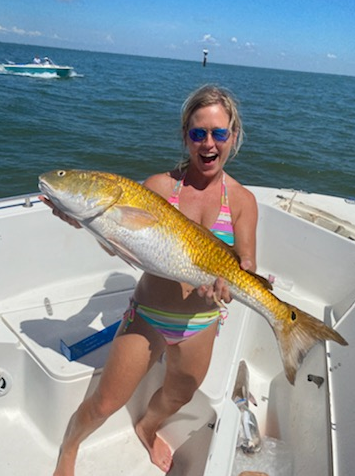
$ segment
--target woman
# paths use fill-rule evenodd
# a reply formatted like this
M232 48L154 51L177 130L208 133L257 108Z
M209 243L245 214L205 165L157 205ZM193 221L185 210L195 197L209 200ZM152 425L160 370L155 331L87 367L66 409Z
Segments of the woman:
M74 476L75 459L81 442L127 402L143 377L162 354L166 351L166 373L163 385L153 396L144 415L136 425L136 433L148 451L152 462L167 473L172 465L172 453L167 443L158 436L157 432L164 421L190 400L204 379L209 366L214 340L221 317L218 302L231 300L228 288L222 279L217 279L214 286L202 286L197 290L186 284L171 281L144 273L135 290L130 307L125 314L123 321L114 340L98 386L93 394L82 403L70 421L63 440L55 476ZM145 181L145 186L161 195L189 218L209 229L235 249L243 269L256 270L255 251L257 208L254 196L223 170L227 160L238 152L243 136L242 126L235 103L228 91L212 86L204 86L189 96L182 107L182 124L183 138L189 157L173 171L152 176ZM54 213L72 224L77 224L54 208ZM43 199L49 206L54 207L51 203Z

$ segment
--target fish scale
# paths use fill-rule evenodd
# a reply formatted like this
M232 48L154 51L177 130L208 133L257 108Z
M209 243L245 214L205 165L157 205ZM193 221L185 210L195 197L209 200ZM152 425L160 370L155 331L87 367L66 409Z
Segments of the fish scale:
M290 383L294 383L297 371L307 353L318 341L333 340L342 345L347 345L345 339L338 333L314 317L288 303L281 301L271 292L269 284L262 278L240 268L237 258L232 249L216 237L208 230L190 220L160 196L137 182L118 175L95 171L69 170L56 170L39 176L39 187L58 208L75 219L101 242L125 260L147 272L167 279L188 283L195 287L213 284L218 277L222 277L229 286L232 297L244 303L266 318L275 333L286 375Z

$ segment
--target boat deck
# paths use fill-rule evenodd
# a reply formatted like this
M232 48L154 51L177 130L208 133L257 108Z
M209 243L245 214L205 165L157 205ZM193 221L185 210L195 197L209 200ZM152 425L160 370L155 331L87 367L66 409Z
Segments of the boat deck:
M240 360L246 360L250 374L250 389L259 404L251 409L256 415L262 435L280 440L291 449L291 473L270 472L269 476L306 476L313 474L344 476L352 467L352 449L355 396L350 376L354 359L355 334L353 330L355 267L354 241L275 207L281 192L264 189L256 192L259 203L258 251L259 274L275 276L275 294L337 328L350 343L347 348L332 344L315 346L304 361L293 388L286 380L274 335L266 320L235 300L228 306L229 316L215 342L211 364L205 380L191 402L165 423L161 433L175 451L174 464L169 476L223 476L239 476L241 465L232 468L241 414L231 398ZM69 361L61 352L60 341L64 340L69 346L116 322L126 307L140 273L118 259L105 254L90 235L83 230L76 230L52 216L47 207L27 197L23 207L23 199L8 200L1 208L0 239L3 251L0 255L1 286L0 291L0 438L1 473L5 476L48 476L53 471L64 431L70 417L80 403L96 387L109 347L109 343L74 361ZM140 385L129 403L84 442L78 455L77 476L147 475L157 476L163 474L150 463L147 453L137 439L133 426L164 377L164 358L152 368ZM308 375L323 376L324 384L319 387L308 379ZM348 203L342 219L348 221L354 206ZM264 468L255 466L249 468L258 472Z
M9 373L7 380L8 394L3 396L3 402L10 407L0 415L1 427L7 429L7 438L3 445L9 445L9 455L15 446L14 442L21 434L21 440L26 442L26 455L33 460L41 461L40 467L36 464L32 471L25 459L9 458L9 466L6 476L16 476L25 471L30 476L46 476L53 469L62 436L71 414L80 402L96 385L109 350L109 344L104 345L75 361L70 361L60 352L60 339L70 345L114 323L124 312L134 289L135 279L123 273L114 273L107 275L86 277L77 282L60 282L53 286L44 286L21 296L16 302L17 309L1 312L0 333L1 343L0 356L6 351L6 361L1 357L2 363ZM174 469L170 475L202 474L208 456L209 446L206 442L211 441L219 409L230 384L230 374L224 370L231 368L239 361L238 350L235 346L235 335L242 335L243 318L236 320L231 318L226 321L220 336L216 341L215 350L208 376L193 400L180 412L169 420L162 431L176 452ZM133 424L153 393L162 383L165 364L164 357L148 374L127 406L110 419L81 446L77 475L113 475L115 467L122 469L130 466L132 457L136 460L129 474L162 474L159 470L150 464L147 453L139 442L133 430ZM237 303L238 314L248 314L250 310ZM199 449L199 457L190 458L190 447ZM6 307L15 308L9 300ZM239 416L235 408L235 420Z
M109 349L109 343L71 363L60 351L60 340L64 339L69 345L90 335L115 322L125 309L134 287L135 279L123 273L114 273L107 275L86 277L76 283L62 282L36 289L36 292L25 293L17 301L18 309L2 313L0 322L1 352L6 352L8 362L1 360L6 369L11 369L12 385L3 401L10 407L0 415L1 427L6 429L7 439L3 442L10 455L17 444L16 439L19 435L26 444L25 458L9 458L6 476L17 476L25 471L28 476L48 476L54 467L61 438L71 414L84 397L95 388ZM235 302L229 309L229 315L215 343L214 353L207 377L192 401L167 422L161 433L175 450L174 467L169 474L173 476L204 474L206 460L214 452L209 447L217 425L236 441L239 415L230 395L240 358L248 360L251 390L259 403L253 411L257 417L262 433L279 438L284 430L267 416L272 411L279 414L281 402L276 400L290 391L289 398L295 401L302 396L304 382L295 396L284 376L272 332L265 320L245 306ZM124 468L130 468L129 474L153 476L163 474L150 463L148 455L134 433L133 424L155 390L161 385L165 367L164 358L148 374L127 406L111 418L83 444L78 457L77 476L128 474ZM325 303L313 303L313 311L321 314ZM299 378L303 382L309 369L306 363ZM227 418L224 409L226 397L230 400ZM228 463L220 474L228 474ZM33 465L29 462L39 460L40 464ZM322 353L322 347L311 352ZM279 291L286 296L290 291ZM8 396L13 405L5 400ZM315 417L310 416L311 425ZM199 456L194 455L198 448Z

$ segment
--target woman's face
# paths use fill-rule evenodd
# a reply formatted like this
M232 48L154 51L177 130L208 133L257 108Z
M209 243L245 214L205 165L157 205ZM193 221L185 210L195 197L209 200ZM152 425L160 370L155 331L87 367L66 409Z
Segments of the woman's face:
M203 172L216 172L222 169L228 159L232 147L235 142L237 137L237 133L230 133L227 141L220 141L213 137L212 131L218 129L229 129L230 118L224 107L220 104L198 108L191 117L189 123L189 130L197 128L205 129L208 133L204 139L200 141L193 141L188 132L185 139L189 152L191 165L193 165Z

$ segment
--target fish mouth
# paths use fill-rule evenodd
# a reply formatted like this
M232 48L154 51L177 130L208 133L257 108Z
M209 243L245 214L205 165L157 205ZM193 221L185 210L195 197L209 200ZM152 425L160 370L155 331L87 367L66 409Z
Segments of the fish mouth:
M52 188L49 183L45 180L43 176L40 176L38 180L38 187L42 194L46 195L48 199L53 200L54 200L52 196L52 198L50 198L52 194Z
M47 183L43 180L42 176L40 176L38 182L38 187L41 192L45 194L47 194L49 190L49 187Z

